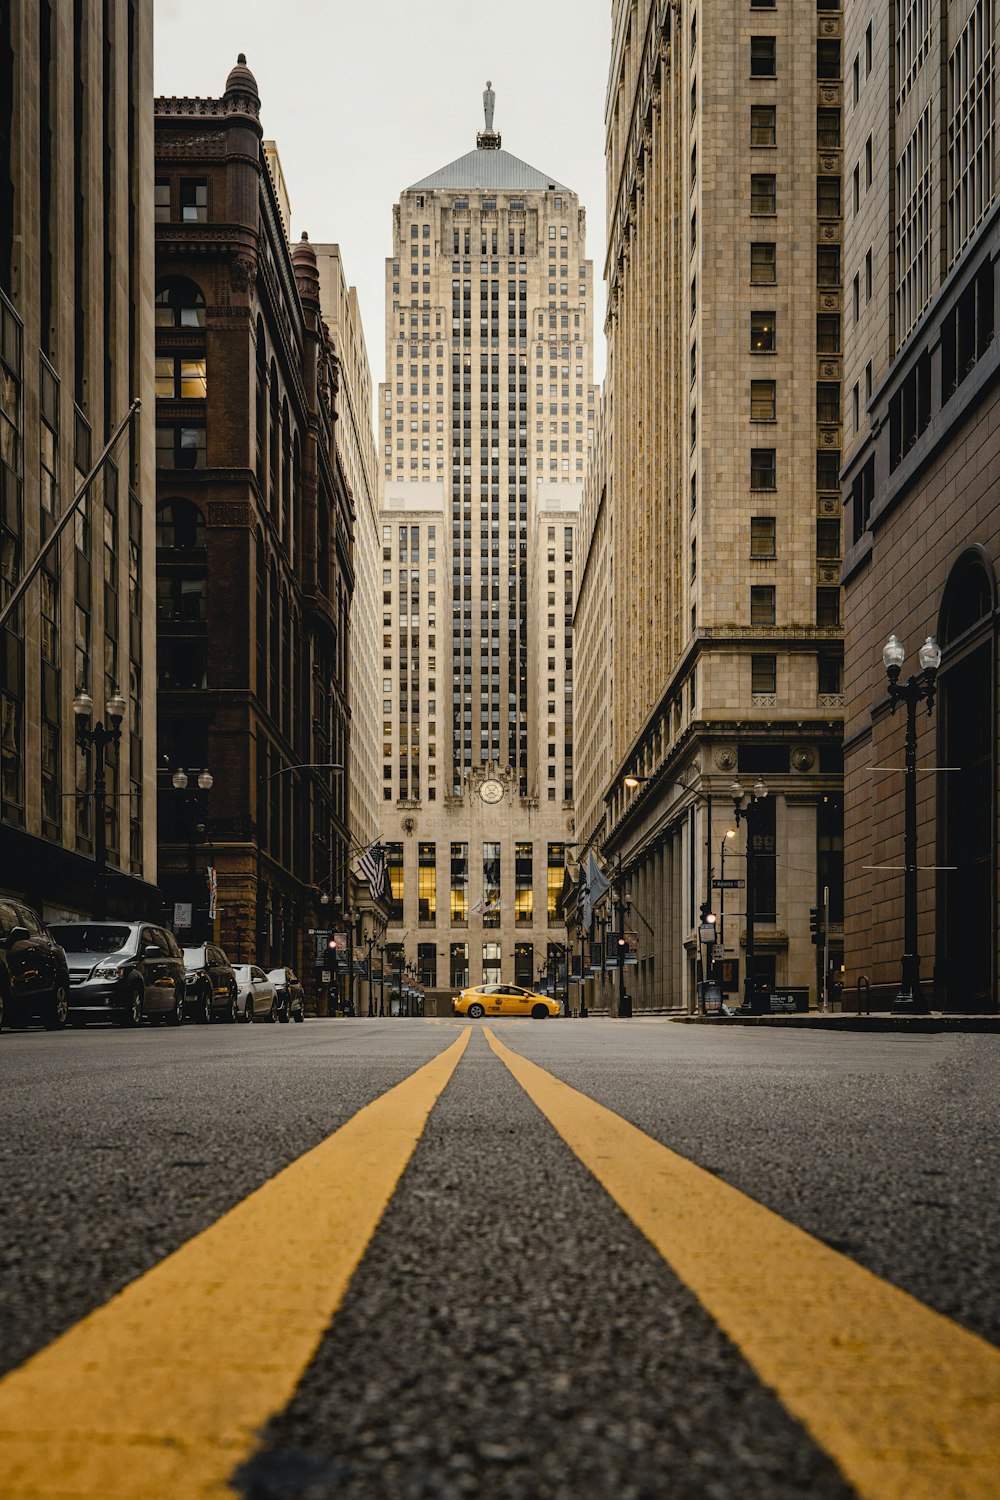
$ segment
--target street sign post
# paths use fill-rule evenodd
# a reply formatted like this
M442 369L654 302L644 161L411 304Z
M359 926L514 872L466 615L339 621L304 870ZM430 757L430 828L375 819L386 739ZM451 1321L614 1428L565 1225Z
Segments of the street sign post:
M722 879L717 877L712 879L712 888L720 890L733 890L745 888L745 878L728 878Z

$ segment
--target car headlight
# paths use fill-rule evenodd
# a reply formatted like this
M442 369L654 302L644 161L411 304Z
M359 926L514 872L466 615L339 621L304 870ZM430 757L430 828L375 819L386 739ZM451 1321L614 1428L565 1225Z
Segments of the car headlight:
M119 980L125 978L128 972L127 968L123 966L106 966L102 965L95 968L92 972L92 978L99 979L108 979Z
M194 985L198 982L200 975L196 973L188 973L186 977L186 985Z

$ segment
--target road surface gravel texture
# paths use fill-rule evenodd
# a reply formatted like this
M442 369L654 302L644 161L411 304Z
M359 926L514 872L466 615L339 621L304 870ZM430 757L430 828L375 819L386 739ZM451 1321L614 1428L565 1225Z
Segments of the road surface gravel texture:
M478 1496L493 1500L742 1500L746 1497L840 1497L854 1493L832 1462L759 1379L702 1306L557 1135L472 1023L471 1044L437 1104L342 1304L285 1410L276 1413L233 1483L246 1500L421 1499ZM993 1343L1000 1343L1000 1207L997 1200L997 1036L896 1036L695 1028L640 1020L492 1024L502 1043L847 1256ZM0 1368L10 1371L454 1041L452 1023L359 1020L311 1021L301 1028L186 1027L179 1032L4 1033L0 1040L3 1213L0 1219ZM322 1277L323 1264L283 1264L274 1275Z

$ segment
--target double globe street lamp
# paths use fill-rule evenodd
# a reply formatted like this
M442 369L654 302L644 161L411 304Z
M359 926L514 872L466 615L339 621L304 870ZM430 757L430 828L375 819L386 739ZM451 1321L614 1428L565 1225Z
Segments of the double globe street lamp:
M894 632L883 649L883 660L888 681L889 698L893 714L901 701L906 707L904 774L904 936L900 987L894 1003L894 1010L907 1013L926 1013L927 1009L920 985L920 962L917 950L917 813L916 790L916 709L921 700L926 702L928 715L932 713L936 692L936 679L942 656L941 649L933 637L928 636L917 654L921 671L911 676L902 685L899 680L905 656L903 644Z
M94 900L94 920L104 921L107 917L106 876L107 872L106 785L106 759L108 746L119 746L122 735L121 725L127 710L127 704L117 688L105 702L105 721L89 725L94 709L94 701L86 688L81 686L74 697L72 705L76 721L76 743L85 751L92 748L95 752L93 793L95 816L95 831L94 842L96 873Z
M206 824L202 816L203 802L214 785L214 778L208 768L203 768L197 776L197 791L192 790L184 800L187 813L188 867L188 884L191 907L190 933L192 939L199 938L200 932L198 920L196 853L196 842L199 835L205 835ZM172 775L171 784L177 793L184 795L189 785L189 776L183 768L179 766Z

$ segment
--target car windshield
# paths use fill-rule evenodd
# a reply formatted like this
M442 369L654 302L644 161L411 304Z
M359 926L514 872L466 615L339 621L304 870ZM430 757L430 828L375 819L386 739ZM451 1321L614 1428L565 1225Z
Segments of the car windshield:
M250 966L241 964L232 965L234 973L241 978L246 978L249 976Z
M129 927L98 924L52 925L49 930L53 938L68 952L106 954L118 953L130 945L131 933Z
M206 964L205 951L202 947L196 948L183 948L183 956L186 967L190 968L195 967L202 967Z

